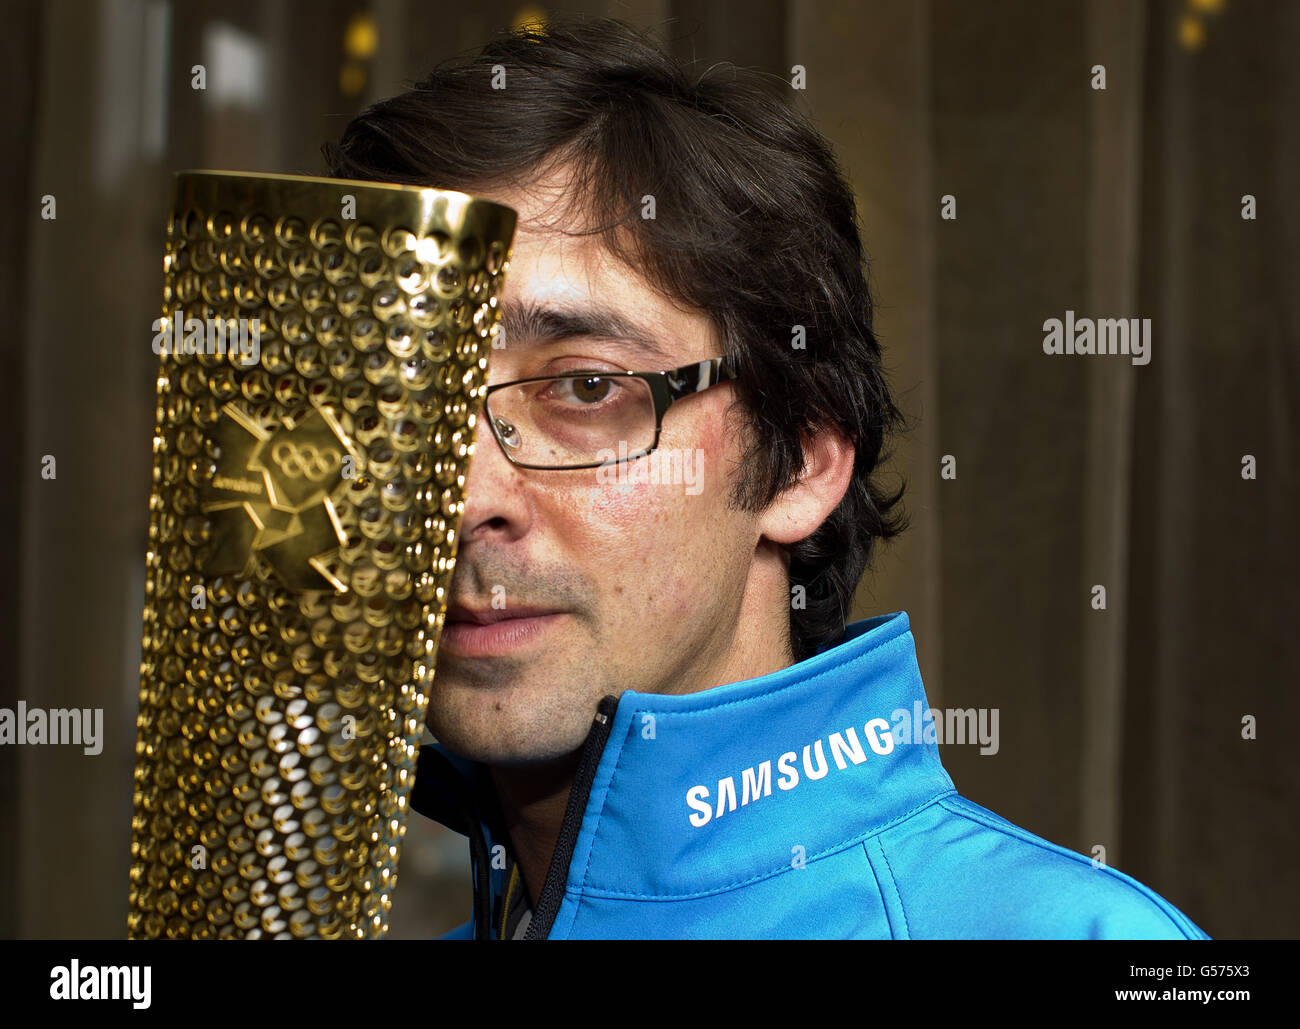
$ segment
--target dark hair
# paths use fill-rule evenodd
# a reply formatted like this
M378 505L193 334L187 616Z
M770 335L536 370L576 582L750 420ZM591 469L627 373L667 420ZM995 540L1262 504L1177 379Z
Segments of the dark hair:
M891 496L874 479L885 435L904 427L884 377L854 197L825 138L753 73L715 64L696 79L651 37L620 21L593 19L504 33L470 58L445 63L409 91L372 105L349 123L340 142L322 147L331 176L467 189L473 184L525 184L543 169L571 162L576 172L569 199L593 219L611 253L641 273L665 295L710 314L739 373L736 385L748 423L745 475L730 502L749 511L762 510L795 481L803 467L803 441L822 425L836 425L855 446L854 474L842 502L813 534L788 547L790 584L804 587L806 607L791 606L791 649L797 662L840 640L856 586L868 563L874 542L903 531L902 486ZM655 197L655 218L641 218L642 197ZM491 88L495 65L504 70L506 89Z

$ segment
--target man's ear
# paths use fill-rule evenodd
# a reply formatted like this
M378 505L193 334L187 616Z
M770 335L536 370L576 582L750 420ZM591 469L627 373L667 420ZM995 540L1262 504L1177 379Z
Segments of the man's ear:
M846 493L854 469L855 449L839 429L833 426L822 426L814 436L804 441L804 468L798 480L776 498L761 516L759 526L762 536L779 544L791 544L804 539L813 533L837 507Z

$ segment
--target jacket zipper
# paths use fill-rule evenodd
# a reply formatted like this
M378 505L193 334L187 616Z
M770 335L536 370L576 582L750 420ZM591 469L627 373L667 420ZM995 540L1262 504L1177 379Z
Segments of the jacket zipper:
M525 940L547 939L563 898L573 853L587 806L596 771L610 734L613 720L618 704L618 698L610 695L601 700L590 731L582 751L552 859L537 905L524 936Z

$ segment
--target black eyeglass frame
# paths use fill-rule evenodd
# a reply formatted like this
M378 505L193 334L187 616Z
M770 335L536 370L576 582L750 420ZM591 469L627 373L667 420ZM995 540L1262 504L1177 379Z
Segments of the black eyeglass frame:
M649 372L592 370L577 370L553 375L537 376L489 386L484 397L484 412L487 423L503 454L516 467L548 471L566 471L605 467L631 461L647 455L657 449L664 416L673 403L726 381L737 378L733 364L726 355L666 370ZM623 378L634 377L644 380L650 388L654 404L656 421L654 439L648 448L614 460L573 465L537 465L520 462L511 455L497 428L490 409L491 394L502 389L532 382L590 378Z

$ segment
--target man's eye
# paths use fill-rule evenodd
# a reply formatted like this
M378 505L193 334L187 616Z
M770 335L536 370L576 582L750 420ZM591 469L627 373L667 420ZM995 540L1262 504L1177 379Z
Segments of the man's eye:
M596 404L608 399L616 389L616 385L610 378L601 376L584 376L558 380L552 384L555 398L565 402L574 402L578 404Z

